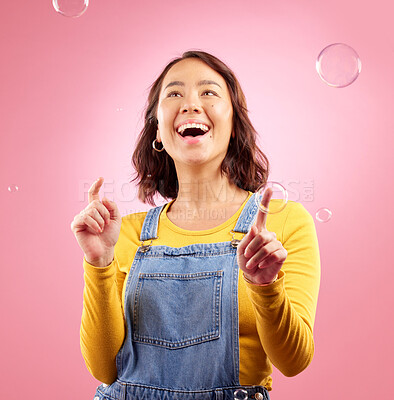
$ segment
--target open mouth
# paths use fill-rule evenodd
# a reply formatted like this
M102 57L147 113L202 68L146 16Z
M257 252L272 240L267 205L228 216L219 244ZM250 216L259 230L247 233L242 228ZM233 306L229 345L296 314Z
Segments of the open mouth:
M208 131L200 128L194 127L191 128L187 128L178 134L180 134L180 136L185 137L189 136L194 137L201 136L205 135Z

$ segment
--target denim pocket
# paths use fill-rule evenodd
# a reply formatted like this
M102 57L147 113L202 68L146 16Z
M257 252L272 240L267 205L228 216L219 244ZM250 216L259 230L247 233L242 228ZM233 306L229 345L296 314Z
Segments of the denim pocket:
M103 384L97 388L94 398L92 399L95 400L112 400L104 394L105 388L107 386L103 386Z
M97 387L95 396L93 400L122 400L126 398L125 395L125 391L126 385L117 379L116 381L109 385L104 383Z
M151 273L140 273L134 299L133 322L133 341L174 349L188 346L219 338L220 332L221 291L222 285L223 271L214 271L189 274Z

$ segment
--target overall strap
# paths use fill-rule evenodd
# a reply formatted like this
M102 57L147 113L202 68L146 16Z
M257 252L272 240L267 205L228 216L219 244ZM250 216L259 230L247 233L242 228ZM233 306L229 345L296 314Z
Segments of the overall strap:
M140 239L142 242L146 240L152 239L157 239L157 231L160 214L162 210L166 204L164 204L164 205L153 208L148 211L143 224L141 232Z
M253 193L246 204L241 213L233 230L235 232L247 233L250 229L257 215L258 207L255 199L258 193Z

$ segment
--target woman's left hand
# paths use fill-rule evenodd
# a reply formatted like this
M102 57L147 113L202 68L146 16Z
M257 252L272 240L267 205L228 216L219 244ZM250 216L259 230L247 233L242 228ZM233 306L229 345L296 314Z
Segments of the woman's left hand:
M268 284L272 282L280 270L287 256L287 252L282 245L276 238L276 233L267 231L266 224L267 214L263 212L259 209L256 222L251 228L238 245L237 250L237 258L238 264L247 279L253 283L258 284ZM272 190L268 188L261 203L268 210L270 200L272 196Z

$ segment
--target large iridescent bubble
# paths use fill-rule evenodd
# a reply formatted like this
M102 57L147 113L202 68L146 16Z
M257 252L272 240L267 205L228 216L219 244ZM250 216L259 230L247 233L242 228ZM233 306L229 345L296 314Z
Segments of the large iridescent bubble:
M75 18L79 17L84 14L87 9L89 4L89 0L52 0L53 6L55 10L63 16Z
M316 66L317 71L321 79L328 85L337 88L342 88L350 85L356 80L361 71L361 61L355 50L351 47L343 43L334 43L324 48L317 57Z

